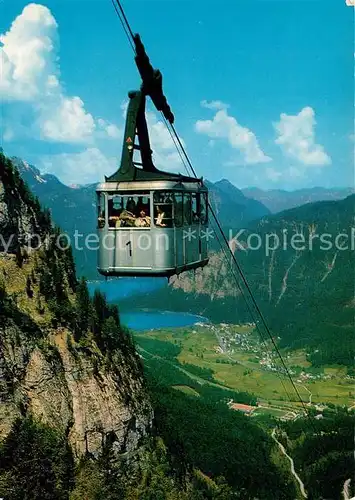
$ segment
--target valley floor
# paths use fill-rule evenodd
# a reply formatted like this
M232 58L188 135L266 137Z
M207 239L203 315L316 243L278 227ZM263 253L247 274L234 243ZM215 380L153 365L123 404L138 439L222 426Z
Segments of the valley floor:
M183 374L186 379L181 385L181 377L170 374L172 387L185 391L196 392L195 385L207 385L222 389L228 394L229 391L243 391L256 395L257 407L250 413L254 416L270 415L284 419L294 419L303 415L303 407L282 368L270 345L260 343L254 332L254 325L228 325L197 324L191 327L163 329L136 333L135 338L141 356L145 359L153 359L169 366L170 373ZM354 380L347 375L345 367L323 367L323 369L314 369L307 360L303 351L288 353L282 353L305 406L311 407L320 414L325 407L336 405L344 405L350 408L353 404L354 390Z

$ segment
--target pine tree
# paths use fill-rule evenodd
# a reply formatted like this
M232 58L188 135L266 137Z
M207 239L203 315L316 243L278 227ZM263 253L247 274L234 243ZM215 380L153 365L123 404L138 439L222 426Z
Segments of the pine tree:
M47 267L43 266L40 270L41 272L39 282L39 288L40 292L45 298L47 301L53 295L52 278L50 273Z
M67 274L68 282L69 285L72 290L75 291L77 284L76 271L74 259L72 249L70 246L68 249L64 251L64 260Z
M1 278L0 283L0 304L3 304L5 302L6 296L6 289L4 281Z
M99 290L95 290L93 300L94 313L93 330L94 335L96 340L99 346L101 343L101 336L103 324L108 315L107 312L107 306L106 299L105 295L100 292Z
M117 326L120 327L120 322L118 306L116 305L111 305L109 308L109 312L110 316L112 316Z
M22 268L23 262L23 258L21 246L18 243L16 250L16 262L19 268Z
M91 317L92 316L91 303L88 289L87 284L85 278L81 278L77 286L76 293L76 304L77 318L77 322L75 330L75 339L78 341L82 335L88 331Z
M105 351L111 351L117 348L118 340L119 342L120 332L119 328L117 325L115 320L112 316L107 319L104 322L102 330L102 340Z
M26 291L27 295L29 298L33 298L33 293L31 279L28 275L27 277L26 284Z
M37 278L35 273L34 270L32 270L31 275L31 280L33 284L36 284L37 282Z
M36 306L37 310L41 315L44 314L44 307L43 307L40 294L38 294L37 297L37 302Z

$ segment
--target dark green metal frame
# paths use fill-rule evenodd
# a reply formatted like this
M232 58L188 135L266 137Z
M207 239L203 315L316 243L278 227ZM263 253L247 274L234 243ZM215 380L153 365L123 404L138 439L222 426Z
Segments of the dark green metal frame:
M177 182L202 182L202 179L165 172L158 170L155 166L152 159L152 151L150 145L149 135L145 112L147 95L151 98L157 110L162 112L169 123L173 124L174 120L174 116L163 93L161 72L152 67L143 45L138 34L134 36L136 52L135 60L142 79L141 89L138 91L131 91L128 95L129 99L120 167L117 172L109 177L105 177L106 182L113 182L161 180L174 180ZM143 168L137 168L137 164L133 160L133 155L135 150L140 150L141 162L139 165ZM138 144L136 144L136 135L138 138Z

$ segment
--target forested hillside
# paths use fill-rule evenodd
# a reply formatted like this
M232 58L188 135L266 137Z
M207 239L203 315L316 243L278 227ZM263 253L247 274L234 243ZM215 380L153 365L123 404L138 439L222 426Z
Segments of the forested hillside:
M355 417L354 413L350 414L341 408L327 410L323 414L323 418L317 420L312 417L306 420L282 423L278 431L279 440L283 443L288 452L294 459L296 467L304 481L309 499L320 499L327 498L344 500L344 489L347 489L347 498L352 498L355 491L354 478L354 461L353 446Z
M0 407L0 496L10 499L58 499L135 498L198 498L203 498L204 487L214 499L221 489L210 480L209 484L193 470L184 470L185 484L180 484L170 464L170 457L162 440L154 437L152 430L153 412L140 361L128 332L121 326L117 307L107 304L104 296L98 292L91 300L84 280L77 282L71 251L58 249L59 230L53 229L48 213L42 211L37 199L33 197L10 161L0 155L0 223L2 234L13 243L0 254L0 387L2 403ZM40 249L32 250L30 235L41 235L45 244Z
M353 339L354 309L354 283L355 273L354 258L355 232L353 223L354 219L355 194L343 200L310 204L267 217L248 225L247 230L238 235L236 243L232 244L236 257L243 269L255 296L274 335L280 338L280 346L292 348L307 347L310 361L315 365L339 363L353 367L354 348ZM208 315L212 320L238 322L251 320L245 301L234 281L229 261L220 253L216 252L211 256L209 265L194 274L183 274L174 281L169 294L165 290L139 299L142 307L158 307L164 294L165 307L177 310L188 310Z
M30 192L10 160L0 155L0 227L4 236L0 262L0 390L2 403L0 407L0 496L10 500L21 499L118 499L212 499L226 500L231 498L250 499L260 496L264 498L294 498L293 481L274 457L275 447L263 430L243 416L232 413L218 396L213 402L196 403L161 388L158 381L151 379L147 386L141 360L137 354L130 334L121 324L117 306L110 305L99 291L90 298L85 280L77 280L71 249L62 250L60 230L54 227L48 212L42 210L38 201ZM263 481L256 480L260 466L263 471ZM233 463L241 469L236 476L233 471ZM44 244L38 247L37 235ZM36 234L35 249L31 244Z

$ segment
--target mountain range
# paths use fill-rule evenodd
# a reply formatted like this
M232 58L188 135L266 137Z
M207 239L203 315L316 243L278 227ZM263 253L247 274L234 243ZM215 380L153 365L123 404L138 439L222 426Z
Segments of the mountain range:
M46 174L42 175L37 168L18 158L12 158L23 179L38 198L43 206L49 208L53 219L59 227L72 238L75 233L82 235L79 241L83 242L86 235L96 233L96 197L95 192L96 184L72 187L62 184L55 175ZM206 181L210 194L210 201L224 228L229 229L236 229L271 212L260 202L246 197L242 192L225 179L215 184ZM99 278L96 269L96 256L94 252L84 248L80 249L73 249L78 273L89 278Z
M296 498L297 489L291 474L283 465L283 458L274 442L265 429L249 418L228 408L223 388L207 390L203 397L189 396L148 375L143 370L147 365L137 353L131 334L121 323L118 307L108 303L98 289L91 298L85 280L77 280L71 249L56 244L58 233L47 211L42 208L9 159L0 153L0 235L15 235L11 249L0 254L0 497L10 499L113 500L117 499L218 500L263 498L267 500ZM48 244L38 248L31 248L26 244L39 232ZM48 179L38 176L35 181L44 186Z
M248 224L247 228L230 241L230 246L257 302L273 334L279 338L281 346L291 349L306 348L311 362L315 365L332 364L345 364L353 367L354 351L353 335L355 302L354 295L355 271L354 253L355 243L355 194L343 200L312 203L276 214L269 215ZM172 282L170 290L159 291L140 299L140 307L156 307L164 301L164 307L206 315L214 321L238 323L250 320L250 298L241 278L231 259L220 251L211 253L209 265L195 273L183 273Z
M350 239L355 237L349 233L353 225L355 194L341 200L313 202L274 214L260 201L249 198L240 190L224 179L214 184L207 182L211 203L224 229L231 229L234 235L243 227L243 232L232 245L256 296L273 330L281 339L281 344L290 347L308 347L315 363L330 363L337 362L351 365L353 358L352 331L354 308L354 262ZM171 299L169 304L169 292L164 297L165 307L191 309L198 312L208 311L209 317L234 321L247 318L244 302L235 286L229 266L218 250L215 240L209 265L195 276L186 272L175 280L170 291ZM74 188L63 185L54 175L41 175L38 169L19 159L13 159L14 163L31 189L39 198L42 204L50 209L54 221L71 236L76 232L84 236L96 232L95 185ZM98 277L96 270L96 253L85 248L73 250L79 274L93 279ZM326 190L316 188L287 194L289 201L322 196L336 198L345 194L347 190ZM306 248L300 251L292 247L291 239L294 234L302 235L306 242ZM348 249L335 247L336 236L344 233L348 235ZM162 298L158 292L146 298L148 307L161 302ZM321 247L320 238L321 234L329 234L330 246ZM281 202L274 194L285 193L277 191L270 194L274 207ZM275 234L281 243L278 248L273 249ZM287 247L283 248L285 234L287 232ZM262 244L255 248L258 238ZM266 249L267 239L272 247ZM338 342L340 332L342 341Z
M0 227L2 235L15 234L11 250L0 255L0 496L6 498L60 498L64 500L134 498L177 500L282 499L300 498L294 476L274 440L275 420L271 416L259 421L230 410L226 403L232 392L214 384L191 396L179 390L186 381L179 370L180 379L173 378L174 358L180 350L179 345L158 341L157 352L168 354L168 362L162 363L157 354L148 359L138 356L130 334L121 324L117 306L108 303L98 290L90 297L85 280L77 280L71 249L59 250L53 239L58 233L49 216L29 190L11 161L0 155ZM248 222L247 228L230 244L246 274L276 339L282 347L307 346L309 359L315 366L326 362L353 365L354 282L353 247L355 194L343 200L313 203ZM351 497L353 489L350 479L353 469L353 416L343 407L335 411L323 412L320 422L311 416L279 424L278 438L292 456L311 498L340 498L346 484ZM246 311L242 296L232 279L229 262L214 251L208 266L194 275L185 273L175 280L169 292L165 289L157 307L201 307L215 318L245 321ZM48 201L64 223L80 228L80 210L88 206L74 193L85 193L92 202L94 186L73 189L63 185L54 176L45 176L18 159L17 164L27 178ZM307 244L305 249L275 244L275 237L282 239L286 232L290 244L294 234L303 235ZM25 245L34 233L44 236L49 245L31 250ZM215 188L224 202L232 197L233 187L223 183ZM323 248L322 234L327 234L328 248ZM253 202L250 208L255 211L263 208ZM140 297L139 308L145 307L145 297ZM252 395L242 392L243 398L254 399ZM263 243L256 248L257 235ZM55 196L47 186L57 189Z
M270 212L275 213L296 207L301 205L318 201L327 201L344 199L346 197L354 193L355 191L354 187L350 188L332 188L316 187L301 189L290 191L276 189L270 190L264 190L254 187L242 189L243 194L248 198L250 198L260 202L270 210Z

